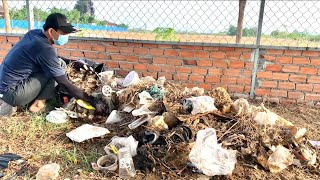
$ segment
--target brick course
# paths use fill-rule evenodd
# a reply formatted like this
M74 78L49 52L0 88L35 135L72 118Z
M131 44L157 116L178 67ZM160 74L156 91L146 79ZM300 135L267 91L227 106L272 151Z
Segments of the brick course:
M226 88L232 94L242 95L247 97L249 95L253 68L253 61L251 60L252 48L198 46L145 43L135 43L99 41L71 40L68 44L62 47L55 46L59 55L70 58L87 58L98 62L102 62L110 68L115 69L117 75L125 76L129 72L133 70L137 71L139 75L146 76L152 76L156 78L164 76L169 80L177 81L188 87L198 86L208 90L221 86ZM315 101L320 101L320 78L318 69L320 66L320 51L296 50L261 49L256 79L255 93L256 97L268 97L284 103L292 102ZM0 36L0 63L14 44L20 40L20 37L10 36Z

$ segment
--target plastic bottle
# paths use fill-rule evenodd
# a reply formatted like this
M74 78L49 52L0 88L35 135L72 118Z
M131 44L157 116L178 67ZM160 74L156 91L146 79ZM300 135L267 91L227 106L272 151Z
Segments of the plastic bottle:
M126 147L122 147L124 148L119 149L119 177L123 179L129 179L130 177L134 177L136 174L135 168L133 162L132 155L131 157L130 149Z

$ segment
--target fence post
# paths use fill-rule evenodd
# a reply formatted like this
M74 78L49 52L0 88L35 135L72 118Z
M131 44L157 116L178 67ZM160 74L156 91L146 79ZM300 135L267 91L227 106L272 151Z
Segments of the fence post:
M8 1L6 0L2 0L3 10L4 10L5 26L5 32L7 33L11 33L12 28L11 27L10 16L9 12Z
M256 77L258 68L259 54L260 48L260 44L262 31L262 27L264 12L265 4L265 0L261 0L260 7L259 19L258 26L256 41L256 49L254 51L254 68L253 68L251 84L250 98L254 98L255 94Z
M31 0L26 0L26 8L27 12L28 26L28 30L34 29L34 19L33 6L31 2Z

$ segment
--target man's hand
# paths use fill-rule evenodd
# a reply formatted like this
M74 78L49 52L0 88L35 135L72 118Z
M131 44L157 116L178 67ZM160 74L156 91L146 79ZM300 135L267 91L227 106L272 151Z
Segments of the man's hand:
M96 109L96 113L99 114L103 114L107 112L108 107L106 103L100 98L98 99L99 98L94 98L93 102L93 106L94 105Z

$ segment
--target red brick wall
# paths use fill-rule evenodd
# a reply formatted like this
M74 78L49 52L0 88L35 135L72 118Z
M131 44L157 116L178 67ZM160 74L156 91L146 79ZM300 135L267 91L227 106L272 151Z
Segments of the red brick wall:
M269 49L260 51L259 68L257 75L256 95L268 97L275 101L292 102L300 102L305 101L307 102L320 101L320 72L318 69L320 65L320 51L312 51L290 50L275 50Z
M179 82L189 87L196 86L202 87L208 90L220 86L225 87L232 95L239 96L248 97L251 83L253 64L251 57L252 49L228 47L196 46L161 44L134 43L99 41L71 40L68 44L63 47L57 47L59 55L66 57L77 58L86 58L105 63L110 68L115 69L118 75L125 76L129 71L134 70L142 76L152 76L156 78L164 75L168 80ZM320 51L302 51L267 49L261 49L260 54L255 91L257 98L267 97L270 101L285 102L320 101L320 76L318 76L318 66L320 66ZM18 37L10 37L0 36L0 61L3 59L8 51L19 39Z
M127 43L117 42L94 42L74 41L67 44L66 47L58 49L59 56L72 57L76 58L83 57L104 63L109 67L115 69L118 75L126 75L129 71L134 70L142 76L153 76L155 79L161 76L165 76L167 80L174 80L182 83L189 87L196 86L202 87L209 90L218 86L222 86L226 88L231 92L244 93L248 94L250 90L251 77L253 64L250 61L251 49L238 48L220 47L190 46L180 45L158 44Z

